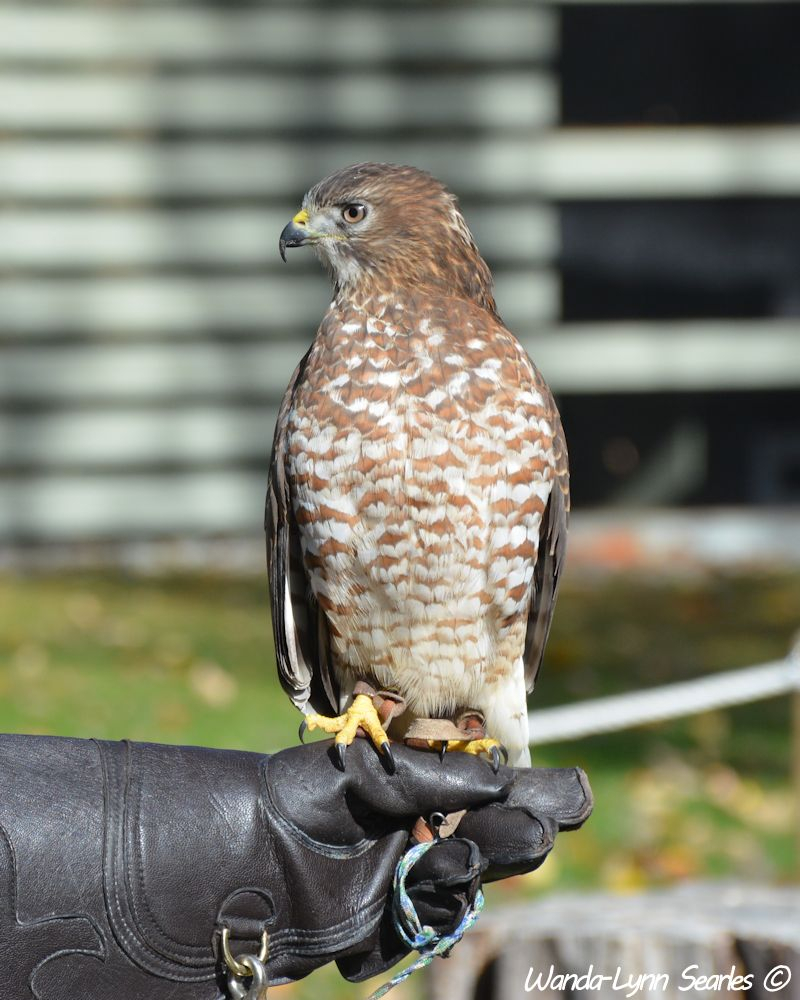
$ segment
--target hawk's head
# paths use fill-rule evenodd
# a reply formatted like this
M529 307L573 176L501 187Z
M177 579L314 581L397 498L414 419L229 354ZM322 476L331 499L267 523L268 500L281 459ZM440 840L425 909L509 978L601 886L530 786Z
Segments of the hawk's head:
M319 182L305 194L302 208L282 231L279 246L285 260L285 248L312 244L329 270L338 294L358 295L433 287L440 293L472 299L494 311L491 272L481 256L453 195L433 176L413 167L379 163L362 163L344 169Z

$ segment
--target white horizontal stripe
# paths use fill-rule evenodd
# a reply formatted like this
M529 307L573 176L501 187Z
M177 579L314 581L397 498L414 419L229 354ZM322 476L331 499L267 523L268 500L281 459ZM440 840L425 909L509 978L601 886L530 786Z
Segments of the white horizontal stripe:
M529 718L532 744L538 745L630 728L769 698L792 691L800 691L800 659L791 657L784 660L707 676L679 683L581 702L576 704L531 712Z
M0 284L0 334L37 333L140 331L171 332L199 335L228 328L245 329L255 332L307 326L310 339L324 313L331 295L325 274L293 277L289 268L285 277L232 278L228 277L165 278L39 279L7 280ZM553 319L558 309L558 286L555 272L506 271L498 276L497 291L509 320Z
M0 399L38 399L88 402L93 399L168 400L181 395L199 395L210 398L245 393L275 396L282 394L293 370L303 353L303 346L289 344L248 346L219 344L125 345L118 346L30 349L22 348L6 349L0 369Z
M138 533L148 535L170 533L185 537L202 533L246 532L256 538L261 532L267 478L266 465L263 474L209 472L156 476L82 476L54 475L7 481L0 492L0 537L10 538L26 533L58 540L128 535Z
M800 127L788 126L747 128L672 127L567 129L552 133L538 144L531 162L531 174L540 190L552 198L719 197L739 194L800 195Z
M556 392L632 391L790 387L800 386L800 322L742 322L605 325L565 327L523 337L523 343ZM0 372L0 399L88 402L94 399L168 400L180 395L219 398L247 393L276 398L281 395L303 350L303 344L258 342L248 344L202 343L86 345L70 347L5 347Z
M285 74L195 74L172 78L140 73L0 73L0 128L45 129L217 128L250 130L293 127L335 127L358 131L402 127L457 126L528 128L556 122L558 109L556 83L543 73L531 70L524 73L492 72L476 76L401 76L384 73L346 74L318 78Z
M788 505L782 507L770 506L768 516L763 508L752 506L682 509L634 509L621 507L587 510L570 519L570 566L613 569L611 561L597 553L607 550L608 537L625 538L628 552L633 554L633 564L650 572L672 574L676 565L714 567L721 569L763 567L775 571L776 567L800 566L800 522L796 507Z
M232 209L195 211L33 210L6 208L0 216L0 264L27 268L62 266L72 267L209 263L232 264L277 262L277 237L296 207L288 196L285 210ZM462 206L483 254L533 263L556 257L559 243L557 213L553 208L528 204L512 207L472 207L468 202Z
M523 336L523 344L554 389L562 392L687 390L779 388L800 386L800 320L714 321L574 324L562 327L560 332Z
M0 197L52 199L79 197L93 199L167 196L176 198L265 196L297 199L302 192L329 172L363 159L405 163L427 169L461 195L477 192L507 196L538 191L533 135L524 134L518 137L466 140L430 137L424 141L265 141L261 142L178 140L167 143L117 139L76 141L7 139L3 144L0 174Z
M288 272L285 278L234 278L226 277L69 279L8 280L0 284L0 334L25 332L56 333L70 331L102 332L111 331L133 331L182 332L198 335L223 328L248 328L258 331L306 325L311 337L331 298L325 276L292 277Z
M34 7L22 5L0 9L0 58L36 61L59 59L93 60L163 60L178 61L263 59L272 65L293 68L323 61L351 66L355 58L363 66L400 58L441 60L444 55L483 62L515 59L532 59L553 53L557 22L551 12L532 9L470 9L469 5L440 9L411 10L349 8L344 2L334 10L275 10L210 8L200 5L114 10L98 7Z
M296 195L325 173L358 160L375 159L407 163L430 170L458 193L484 193L547 198L716 197L741 194L800 195L800 130L799 126L748 128L613 128L571 129L499 139L469 141L432 138L426 141L270 142L249 143L184 140L161 144L133 141L54 141L9 140L4 144L0 196L48 199L67 197L184 197Z
M52 467L105 465L123 468L158 463L227 462L262 457L266 468L278 409L274 406L239 408L188 405L180 408L143 409L139 408L82 410L78 412L58 410L42 415L0 415L0 466L26 464Z

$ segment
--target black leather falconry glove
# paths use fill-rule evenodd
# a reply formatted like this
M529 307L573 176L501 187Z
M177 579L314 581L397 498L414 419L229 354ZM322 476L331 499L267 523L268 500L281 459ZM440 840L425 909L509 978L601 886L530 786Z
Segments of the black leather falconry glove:
M367 740L356 740L349 751L346 772L337 769L328 742L288 749L271 756L236 751L4 735L0 739L0 965L4 996L47 1000L218 1000L229 995L220 939L225 929L233 955L259 952L265 930L269 939L268 976L275 984L298 978L334 959L345 977L356 981L383 972L409 951L394 931L390 905L395 865L409 845L409 832L419 816L469 809L453 837L436 843L411 871L407 885L422 921L445 933L458 924L483 878L501 878L538 867L550 849L557 830L577 827L591 811L591 793L580 770L502 769L495 775L487 762L457 753L438 755L395 745L396 774L389 774Z

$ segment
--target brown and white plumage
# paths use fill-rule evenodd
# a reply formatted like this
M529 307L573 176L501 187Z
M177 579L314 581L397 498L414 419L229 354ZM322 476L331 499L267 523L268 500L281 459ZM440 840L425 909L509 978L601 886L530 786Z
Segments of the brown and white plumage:
M267 505L268 562L279 674L293 701L304 711L339 711L349 702L357 678L398 690L415 716L444 718L471 707L485 714L488 731L507 745L513 764L529 761L526 694L533 686L547 640L564 552L569 501L566 447L556 407L545 381L496 314L491 278L452 196L433 177L410 167L363 163L337 173L310 190L295 221L291 246L310 241L331 272L336 293L311 347L295 372L281 406L274 440ZM352 223L342 215L350 205L364 207L364 218Z

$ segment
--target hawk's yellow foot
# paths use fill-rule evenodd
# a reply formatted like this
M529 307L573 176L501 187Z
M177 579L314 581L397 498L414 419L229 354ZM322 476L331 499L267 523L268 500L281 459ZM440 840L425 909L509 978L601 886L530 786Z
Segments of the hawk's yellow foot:
M434 748L438 744L442 756L447 752L457 751L476 755L485 754L490 755L492 762L492 768L495 773L499 770L501 759L507 765L509 757L506 747L496 739L485 737L473 739L454 739L438 741L430 740L430 745Z
M358 727L362 728L375 747L383 753L392 772L395 768L394 759L391 750L389 739L381 723L380 717L373 703L372 698L365 694L357 694L352 703L342 716L334 717L327 717L314 713L305 717L300 727L300 736L301 742L305 732L320 729L335 736L334 744L341 767L345 768L346 747L350 745L356 737Z

